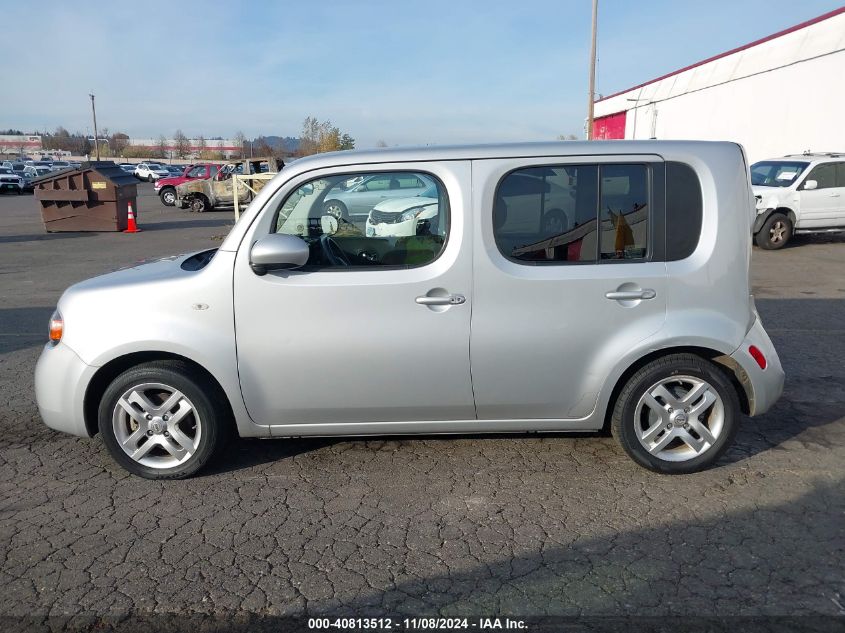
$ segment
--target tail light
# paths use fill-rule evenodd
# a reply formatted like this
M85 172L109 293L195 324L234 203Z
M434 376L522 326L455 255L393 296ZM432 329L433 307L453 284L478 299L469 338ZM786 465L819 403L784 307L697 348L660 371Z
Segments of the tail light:
M749 346L749 353L756 362L761 369L765 370L767 366L767 361L760 349L753 345Z
M53 344L57 344L62 339L63 333L63 327L64 325L62 315L56 310L50 318L49 327L49 339Z

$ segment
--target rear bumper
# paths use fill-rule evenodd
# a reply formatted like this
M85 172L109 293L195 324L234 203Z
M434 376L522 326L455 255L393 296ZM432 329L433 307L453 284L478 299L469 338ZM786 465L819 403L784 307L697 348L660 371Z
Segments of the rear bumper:
M750 415L755 416L764 413L772 407L782 394L785 379L785 375L776 351L759 318L757 318L740 346L731 356L743 370L745 375L741 377L748 393ZM758 348L766 359L766 369L761 369L756 360L751 356L749 349L752 345Z
M35 392L38 409L44 423L50 428L81 437L89 437L84 418L84 398L87 387L97 368L86 364L66 345L62 343L55 345L47 342L36 365L35 376Z

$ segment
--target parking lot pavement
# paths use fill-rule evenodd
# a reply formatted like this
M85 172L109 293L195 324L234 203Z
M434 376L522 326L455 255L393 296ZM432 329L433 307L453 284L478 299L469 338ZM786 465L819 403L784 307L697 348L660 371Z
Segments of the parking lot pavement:
M46 334L46 320L64 287L80 279L150 257L213 246L232 221L231 213L217 212L199 216L161 206L148 185L140 185L140 234L43 234L32 197L0 197L0 515L0 615L36 617L67 614L147 615L152 613L255 614L485 615L528 614L745 615L808 614L845 615L845 245L845 238L801 239L796 247L777 252L755 251L753 267L758 307L788 372L785 396L769 414L744 422L735 447L712 470L688 476L660 476L636 467L609 437L542 436L235 441L222 461L204 475L185 482L152 482L129 476L110 460L99 439L77 439L48 430L40 421L33 399L33 368ZM145 314L127 307L127 327Z

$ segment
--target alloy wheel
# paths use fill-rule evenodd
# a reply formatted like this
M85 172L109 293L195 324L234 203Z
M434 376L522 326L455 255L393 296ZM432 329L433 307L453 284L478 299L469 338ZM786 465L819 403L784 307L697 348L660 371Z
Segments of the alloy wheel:
M719 394L713 386L703 379L691 376L672 376L659 381L647 390L640 399L635 410L635 433L640 443L650 454L659 459L674 462L683 462L700 456L714 446L725 428L725 407Z
M181 391L162 383L143 383L127 389L118 400L112 414L112 427L118 444L131 459L147 467L157 469L169 469L184 463L191 458L198 449L202 433L202 423L193 404Z
M785 239L787 228L785 224L782 220L777 220L772 226L770 230L770 241L774 244L781 243Z

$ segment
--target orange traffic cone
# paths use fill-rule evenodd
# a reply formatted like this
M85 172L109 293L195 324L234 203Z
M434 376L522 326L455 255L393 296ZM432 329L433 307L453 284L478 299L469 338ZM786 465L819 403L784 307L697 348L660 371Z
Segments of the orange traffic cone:
M128 203L128 228L123 232L130 233L136 233L142 231L137 226L134 213L131 202Z

